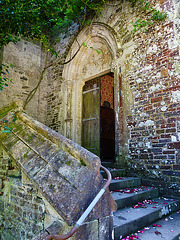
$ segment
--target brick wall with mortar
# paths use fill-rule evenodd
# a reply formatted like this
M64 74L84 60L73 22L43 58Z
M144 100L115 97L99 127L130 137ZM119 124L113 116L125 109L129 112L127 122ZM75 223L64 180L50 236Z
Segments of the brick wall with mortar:
M66 57L72 44L74 41L78 31L78 27L75 23L67 32L66 34L62 32L59 36L59 42L55 44L55 49L58 53L60 57L61 58L55 59L51 59L50 63L51 62L53 62L53 66L47 70L48 74L47 72L48 78L51 80L48 82L48 86L49 92L47 98L47 112L46 125L47 125L54 130L59 132L64 135L64 122L62 121L64 114L64 107L65 103L64 98L64 93L63 89L66 84L62 76L64 65L66 61ZM68 80L71 81L71 79Z
M139 17L147 18L138 8L132 8L128 2L123 3L119 1L109 2L102 12L102 14L95 21L105 24L109 28L113 29L113 33L118 45L117 57L116 61L121 70L120 79L121 97L119 105L120 106L119 117L119 159L117 162L120 166L123 158L130 168L134 168L145 173L149 176L160 179L161 184L167 188L169 180L172 184L170 187L178 188L180 175L179 150L180 139L179 134L179 103L180 99L179 82L179 5L178 1L167 0L169 1L156 1L152 3L156 8L167 12L168 16L166 20L155 24L148 28L148 30L134 33L132 23L136 21ZM63 111L65 102L63 102L64 93L61 87L61 91L52 91L52 96L60 94L58 98L62 100L60 105L55 105L56 113L51 114L50 107L53 102L53 98L49 99L49 105L48 112L52 119L47 123L59 132L64 133ZM57 64L54 68L53 82L58 82L57 74L63 71ZM179 190L175 190L175 194L179 195ZM74 79L68 79L70 82Z
M128 74L126 75L133 93L134 101L131 107L131 115L126 119L129 126L130 135L129 142L129 160L133 168L141 169L144 175L146 171L148 177L156 179L154 183L162 188L162 193L179 195L180 163L179 154L180 148L179 123L180 107L179 109L180 96L179 85L180 81L179 76L179 40L177 24L178 16L174 12L177 6L171 1L164 1L161 5L162 9L168 12L169 20L163 23L160 23L153 27L149 28L147 32L135 37L136 47L132 55L130 62ZM175 184L168 184L170 182ZM138 69L136 62L138 63Z
M163 22L159 22L148 28L148 32L138 32L134 33L132 23L136 21L139 17L147 18L138 8L132 8L128 2L114 1L109 1L99 17L95 21L103 24L111 29L118 46L116 58L118 67L121 68L121 82L120 87L121 93L119 117L119 159L117 163L121 164L123 157L127 162L129 167L137 168L139 170L146 170L149 175L153 174L156 177L163 176L163 182L170 181L176 184L179 180L180 175L179 152L179 144L180 140L179 135L179 71L179 18L179 2L171 0L165 1L160 0L153 3L156 8L164 10L168 13L168 18ZM77 26L74 25L67 34L60 34L60 42L55 45L62 58L56 60L51 68L47 71L46 78L49 82L40 91L44 97L38 103L40 111L43 116L41 121L44 122L53 129L64 135L65 119L64 121L65 108L71 112L71 105L64 99L64 86L67 84L62 76L64 66L60 62L64 61L77 32ZM18 87L19 94L23 95L25 91ZM7 60L11 58L7 53ZM66 79L69 81L73 82L73 79ZM47 101L47 112L46 109L46 99ZM7 100L7 95L3 98ZM37 105L30 104L33 107ZM11 90L10 97L13 91ZM71 99L71 94L68 98ZM34 111L38 108L32 109Z
M39 233L44 228L45 210L45 206L44 202L41 197L38 196L38 191L36 187L31 183L26 181L22 181L22 177L20 169L16 166L13 163L5 152L4 150L0 149L0 227L0 239L5 240L5 239L14 240L24 239L25 240L32 239L33 236Z

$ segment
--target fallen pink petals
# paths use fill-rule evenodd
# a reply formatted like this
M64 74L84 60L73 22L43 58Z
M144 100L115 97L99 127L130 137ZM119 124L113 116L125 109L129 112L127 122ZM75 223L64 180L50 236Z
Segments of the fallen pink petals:
M113 180L122 180L124 178L120 177L114 177Z
M156 236L157 235L161 235L161 233L157 231L155 231Z
M122 240L126 240L130 239L131 240L135 239L139 239L139 236L135 235L130 235L132 236L127 236L127 237L122 239Z
M140 206L138 205L134 205L133 208L140 208Z
M165 217L165 221L168 221L167 217L166 219Z
M151 228L149 227L145 227L146 230L149 230Z

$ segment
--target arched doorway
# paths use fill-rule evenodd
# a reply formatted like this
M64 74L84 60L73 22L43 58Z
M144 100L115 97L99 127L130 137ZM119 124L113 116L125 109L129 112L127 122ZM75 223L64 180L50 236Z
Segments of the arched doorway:
M118 145L119 139L118 134L118 129L119 99L116 97L119 93L119 78L118 65L115 59L118 51L116 40L110 29L103 25L99 24L93 24L89 36L89 29L82 31L77 38L78 44L76 42L72 45L71 56L75 53L78 48L78 46L82 44L82 46L75 59L68 64L64 68L63 76L67 85L64 89L65 95L67 99L64 110L64 120L66 127L65 132L65 136L71 132L71 139L81 145L98 155L104 160L114 160L115 153L118 156ZM103 92L103 89L108 89L108 86L105 86L106 78L109 78L109 84L111 81L112 92L110 96L111 100L104 96L108 96L109 91ZM110 146L111 151L106 151L108 146ZM84 42L86 43L84 47Z

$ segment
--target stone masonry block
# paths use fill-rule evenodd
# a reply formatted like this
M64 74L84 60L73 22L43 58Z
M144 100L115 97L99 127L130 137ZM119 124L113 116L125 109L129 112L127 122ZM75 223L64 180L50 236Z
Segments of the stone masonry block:
M99 224L98 220L93 220L95 221L87 222L86 222L81 226L80 227L75 234L75 239L78 240L93 240L97 239L95 240L100 240L98 232L99 232Z
M109 216L102 218L99 219L99 240L111 240L115 239L113 237L113 215L112 215L110 216Z

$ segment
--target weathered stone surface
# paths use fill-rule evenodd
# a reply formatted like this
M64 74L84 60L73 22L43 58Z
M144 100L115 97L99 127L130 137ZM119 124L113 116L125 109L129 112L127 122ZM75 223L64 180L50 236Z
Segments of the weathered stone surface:
M27 41L23 39L16 44L11 43L3 48L3 60L2 58L3 63L11 63L14 67L10 69L8 77L13 79L13 83L8 83L8 88L4 89L4 94L1 95L0 108L6 106L14 101L24 101L29 93L37 84L39 80L40 72L41 67L43 67L45 54L42 50L41 45L37 42ZM36 118L45 123L45 110L47 105L46 96L47 86L47 82L45 78L41 83L40 88L41 90L36 93L30 105L28 105L26 110L31 116ZM10 93L13 92L13 94Z
M33 236L32 240L44 240L48 235L53 234L58 234L58 233L63 231L63 226L61 222L59 221L57 221L55 222L48 227L47 229L42 231L34 237Z
M8 127L13 131L9 133L1 133L0 137L3 147L9 155L15 160L22 170L37 187L48 201L65 221L70 225L74 224L85 210L99 191L103 184L103 179L99 171L100 161L98 157L57 133L47 127L24 114L19 114L19 119L13 121L10 117L8 120ZM112 210L115 209L115 205L109 192L107 191L88 218L89 221L109 215ZM9 140L8 135L12 136L12 140Z
M68 61L85 41L88 47L82 47L74 60L64 66L59 63L59 59L50 59L50 62L54 61L54 65L47 70L39 90L28 106L27 113L40 120L56 131L81 145L82 127L82 89L85 82L96 77L103 76L111 71L114 75L114 108L116 116L116 164L125 165L134 170L135 174L146 175L147 182L151 181L163 188L162 192L179 195L180 164L179 137L180 126L179 111L179 47L180 43L179 38L180 34L179 17L180 2L171 0L162 0L153 2L155 8L167 12L168 16L166 20L147 27L147 31L140 31L134 32L132 22L136 22L139 18L143 19L148 16L143 13L140 17L138 7L132 8L131 4L126 1L115 1L115 3L108 2L101 15L96 18L90 29L86 28L81 31L77 37L77 41L73 41L79 27L75 23L67 32L59 35L60 40L55 47L60 54L62 60ZM34 154L11 133L3 135L3 146L8 152L19 158L19 164L24 167L24 171L33 178L49 166L63 178L64 177L73 189L83 192L85 182L95 181L100 188L103 183L100 178L93 178L81 179L82 174L88 175L89 171L99 171L100 161L94 156L86 151L78 145L31 119L20 113L21 120L18 126L14 125L14 131L18 134L38 152L37 162L25 155ZM1 56L3 62L12 62L15 66L10 75L14 77L14 84L1 92L1 100L0 105L3 106L13 100L25 100L26 96L36 84L45 59L38 45L23 40L16 45L12 44L5 47L4 52ZM7 158L0 170L1 176L9 172ZM94 187L94 194L87 188L89 204L98 188ZM72 171L72 175L68 176L73 166L69 165L70 158L77 170ZM85 209L82 202L77 208L77 213ZM80 167L77 158L85 163L87 167ZM21 147L23 152L17 152L14 146ZM97 205L98 211L103 211L102 206ZM96 218L94 211L89 217ZM6 108L5 115L0 115L4 117L10 108ZM6 117L6 121L11 118L12 114ZM96 50L100 50L102 54L97 54ZM2 178L0 183L1 187L4 181ZM105 197L104 204L108 204ZM44 184L44 192L47 185ZM18 129L21 124L22 130ZM38 178L39 183L43 180ZM65 159L63 163L60 158Z
M100 239L108 240L112 240L114 239L113 234L113 216L112 215L99 219L99 239L102 240Z
M98 231L99 227L99 223L98 220L94 220L94 221L84 223L77 231L75 234L75 238L81 240L87 239L90 240L100 240Z

